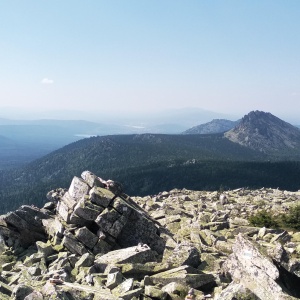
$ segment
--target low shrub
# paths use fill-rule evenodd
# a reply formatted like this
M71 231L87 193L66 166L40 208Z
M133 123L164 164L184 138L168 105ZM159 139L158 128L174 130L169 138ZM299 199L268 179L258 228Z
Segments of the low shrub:
M254 215L250 216L249 219L250 224L256 227L279 228L279 225L277 221L271 213L265 210L261 210Z
M289 212L286 213L282 213L275 216L272 213L265 210L262 210L253 215L249 217L249 221L252 226L260 227L273 228L281 228L291 230L295 230L300 231L300 205L296 205L296 206L290 208Z
M296 206L290 208L290 211L286 214L281 214L280 219L280 224L282 228L300 230L300 205L296 205Z

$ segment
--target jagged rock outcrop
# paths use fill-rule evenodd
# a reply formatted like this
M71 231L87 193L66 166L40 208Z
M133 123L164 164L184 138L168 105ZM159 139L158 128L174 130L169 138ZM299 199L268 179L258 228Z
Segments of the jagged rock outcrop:
M291 299L297 299L286 294L283 291L288 289L280 279L280 274L279 270L268 255L265 253L259 244L255 245L254 242L247 239L240 234L239 233L233 246L233 253L228 257L223 266L223 271L229 274L233 280L233 282L239 284L250 291L260 299L272 299L276 300ZM226 294L228 293L227 289L223 290L217 299L224 299ZM298 286L300 283L300 278L298 278ZM295 293L300 296L299 292ZM291 278L292 274L290 274Z
M239 124L224 134L225 137L234 142L252 149L267 153L271 151L282 151L283 149L290 150L300 146L300 130L296 127L288 123L269 113L258 111L253 111L243 117Z
M48 193L47 198L50 202L46 203L42 209L24 205L19 210L0 216L0 299L37 299L41 300L56 299L88 299L92 300L129 299L184 299L190 290L189 299L263 299L296 299L300 297L300 232L290 232L280 229L260 228L251 226L248 220L253 211L264 209L278 213L287 211L296 203L300 203L300 192L290 192L271 189L252 190L238 189L233 191L219 192L180 190L176 189L153 196L139 197L130 197L123 192L121 185L110 180L106 181L85 170L80 178L74 177L68 190L59 188Z

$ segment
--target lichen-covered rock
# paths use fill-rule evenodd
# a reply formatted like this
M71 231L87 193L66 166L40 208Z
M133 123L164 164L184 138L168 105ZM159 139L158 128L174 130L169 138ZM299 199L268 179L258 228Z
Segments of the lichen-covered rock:
M164 300L167 299L168 293L159 288L154 286L148 286L150 285L146 286L145 287L145 295L151 298L152 299L160 299Z
M206 274L198 270L188 266L182 266L177 268L176 268L163 272L151 276L150 279L154 284L159 284L164 285L168 284L172 282L183 283L187 285L188 286L195 288L199 288L209 283L211 283L215 281L215 277L211 274Z
M32 287L24 285L19 285L15 287L12 293L12 296L14 300L24 300L25 297L30 294L34 291Z
M41 209L30 206L23 206L16 211L0 217L0 300L13 299L11 294L25 292L22 299L31 300L72 299L99 300L128 299L136 300L140 297L148 298L180 300L190 297L188 293L192 287L195 299L231 300L235 299L268 300L300 298L299 286L300 270L300 240L296 231L292 232L277 229L256 227L249 224L249 218L254 212L265 209L269 212L284 213L300 201L300 193L270 189L250 190L243 188L225 192L195 191L174 189L153 196L139 197L130 197L124 193L121 185L110 180L103 180L89 171L84 171L80 178L74 177L68 190L59 188L47 193L48 204Z
M100 264L114 265L128 263L144 263L153 261L157 261L157 253L149 248L146 244L141 244L136 246L122 249L113 251L111 251L108 253L99 257L100 258L96 258L95 263Z
M224 264L224 271L230 273L233 281L239 283L250 291L260 299L269 299L271 294L273 299L288 299L289 295L285 294L283 288L284 286L282 281L279 285L280 275L278 268L273 263L269 256L265 253L263 253L263 249L249 240L245 238L240 234L239 234L233 247L233 252Z

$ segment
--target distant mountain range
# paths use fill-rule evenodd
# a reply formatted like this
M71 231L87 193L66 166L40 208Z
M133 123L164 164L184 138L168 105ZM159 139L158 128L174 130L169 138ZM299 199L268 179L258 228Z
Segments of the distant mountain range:
M175 188L202 189L215 190L219 188L237 188L243 186L254 188L266 186L291 190L298 190L300 186L298 179L300 175L300 130L268 113L254 111L243 117L241 121L232 129L225 133L203 134L142 134L97 136L86 138L73 142L18 169L7 170L0 173L0 201L2 205L2 212L16 207L22 203L29 203L40 204L46 201L45 194L54 187L66 187L74 175L79 176L86 169L105 178L112 178L123 183L128 193L132 195L141 195L154 194L160 191Z
M77 111L58 111L34 113L26 111L18 111L14 108L1 108L0 113L0 136L8 139L0 141L0 170L20 166L73 142L92 136L99 136L125 134L161 133L172 134L178 134L193 125L198 123L205 122L215 117L226 116L221 114L200 109L177 109L152 113L112 113L98 112L88 113ZM11 119L7 116L22 117L25 119ZM30 116L37 118L32 120L28 119ZM9 150L7 147L8 140L10 145ZM85 119L90 121L83 121Z

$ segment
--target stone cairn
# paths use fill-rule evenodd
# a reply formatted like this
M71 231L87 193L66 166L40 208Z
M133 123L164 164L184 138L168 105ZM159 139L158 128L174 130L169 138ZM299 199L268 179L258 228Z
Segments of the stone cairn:
M124 193L120 185L110 180L106 181L85 170L80 177L74 177L68 190L59 188L47 194L48 202L40 209L36 207L24 205L17 210L0 217L0 299L32 300L61 299L85 299L89 300L132 299L201 299L229 300L238 299L300 299L300 233L277 229L257 228L249 225L248 218L255 210L266 209L276 212L288 211L291 206L300 201L300 192L289 192L270 189L253 190L239 189L222 193L215 192L180 190L176 189L153 196L141 197L130 197Z

